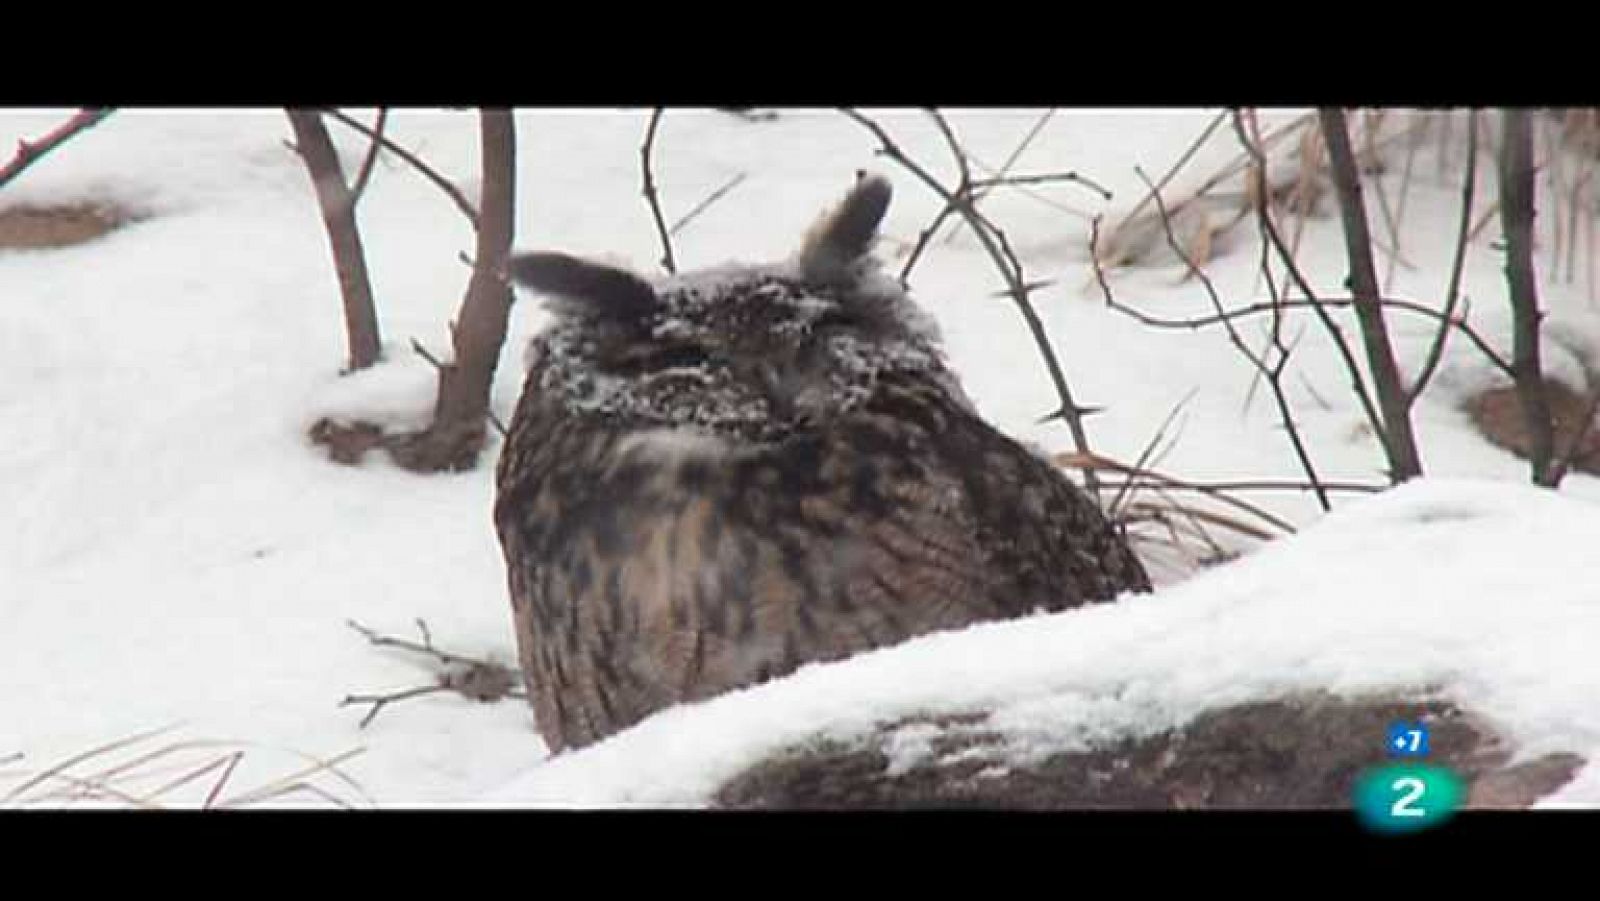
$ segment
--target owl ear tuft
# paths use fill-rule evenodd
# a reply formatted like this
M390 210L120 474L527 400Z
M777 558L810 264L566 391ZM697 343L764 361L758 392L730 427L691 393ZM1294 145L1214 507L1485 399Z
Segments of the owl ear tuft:
M536 291L554 296L563 302L564 312L582 315L622 318L641 318L657 310L659 300L654 288L642 278L625 270L557 252L535 252L512 257L508 264L508 273L514 281Z
M854 263L868 254L877 236L877 231L887 211L892 194L891 184L882 176L860 173L856 184L838 207L824 215L812 228L805 238L799 257L800 271L805 278L821 281L834 281L848 276Z

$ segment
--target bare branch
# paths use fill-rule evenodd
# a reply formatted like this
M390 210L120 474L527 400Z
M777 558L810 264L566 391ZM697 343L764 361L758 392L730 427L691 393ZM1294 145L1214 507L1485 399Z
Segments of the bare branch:
M1306 481L1282 480L1232 480L1200 482L1186 480L1183 484L1165 486L1170 490L1235 492L1240 491L1283 492L1314 492L1318 486ZM1319 483L1324 491L1339 493L1366 494L1380 493L1392 486L1377 484L1354 482L1327 481ZM1107 487L1120 487L1128 483L1106 482Z
M428 362L437 370L444 370L446 365L424 347L417 339L413 337L409 341L414 352L425 359Z
M17 150L12 159L0 168L0 186L7 184L40 159L79 133L97 125L114 112L112 108L85 108L57 127L35 141L19 140Z
M1367 390L1361 370L1338 324L1328 313L1325 305L1311 287L1273 221L1269 200L1265 143L1253 141L1247 133L1242 112L1236 110L1233 114L1233 124L1237 137L1254 163L1253 181L1258 226L1268 238L1290 277L1328 333L1341 357L1352 388L1375 435L1387 447L1383 422Z
M353 620L347 620L347 625L362 635L375 647L393 647L432 657L442 664L482 665L484 661L474 658L461 656L442 651L434 646L425 622L421 618L414 620L422 636L421 643L382 634Z
M350 190L352 206L358 203L368 184L381 148L381 142L386 128L389 111L388 107L379 107L374 128L375 137L370 143L365 157L359 169L355 180Z
M384 707L391 703L451 690L443 685L429 685L383 694L347 695L338 705L342 707L358 704L371 704L370 709L358 724L358 728L365 729Z
M747 173L740 172L726 182L674 223L668 231L668 235L675 235L703 212L744 181L747 177Z
M1151 458L1158 446L1165 437L1166 431L1185 405L1194 397L1199 389L1193 389L1175 404L1153 434L1133 464L1133 469L1141 469L1151 464ZM1136 492L1139 484L1137 479L1132 479L1123 483L1106 508L1109 515L1114 519L1122 504Z
M1477 167L1478 131L1476 125L1477 110L1471 110L1468 119L1468 141L1466 165L1462 191L1462 204L1455 252L1446 292L1446 302L1442 315L1443 320L1425 357L1423 364L1407 394L1407 405L1414 404L1426 388L1442 358L1454 312L1460 296L1459 290L1468 246ZM1510 367L1501 361L1501 369L1509 374Z
M1117 235L1126 224L1133 221L1151 201L1155 191L1163 190L1177 174L1194 156L1228 115L1226 110L1216 116L1197 136L1161 178L1156 181L1154 190L1144 196L1111 230L1113 236Z
M999 167L992 172L996 178L1004 178L1026 150L1042 132L1045 126L1056 112L1056 107L1049 107L1041 114ZM987 196L990 190L974 185L977 189L972 197L974 207ZM946 245L959 233L960 224L956 223L945 237ZM912 260L925 244L925 240L914 253ZM937 221L942 222L945 216L941 215Z
M496 701L508 697L526 697L519 687L521 671L486 660L442 651L435 646L425 621L419 618L415 622L422 639L420 643L381 634L350 619L346 623L376 647L393 647L431 657L445 668L436 675L435 684L380 694L348 695L339 703L341 707L356 704L369 704L371 708L359 725L364 729L387 704L425 695L448 691L482 702Z
M446 194L476 230L479 223L479 214L477 209L467 198L460 188L440 174L418 156L392 140L380 134L374 129L338 110L330 107L325 112L344 125L370 138L385 149L395 154Z
M1016 176L1000 176L977 180L972 183L975 189L1058 183L1076 183L1100 195L1102 199L1109 201L1114 197L1109 190L1096 182L1074 171Z
M656 134L663 111L663 107L656 107L651 115L640 151L642 177L643 181L642 193L648 202L663 250L663 256L660 263L669 274L676 274L677 271L669 234L660 208L658 194L653 178L652 167L652 155Z
M1316 496L1324 511L1331 509L1331 503L1320 485L1321 480L1297 427L1287 397L1282 388L1282 373L1287 364L1290 351L1281 344L1277 322L1277 301L1270 307L1274 313L1273 343L1278 350L1277 363L1269 364L1263 355L1252 350L1232 324L1208 275L1191 259L1173 231L1170 215L1156 185L1151 182L1141 168L1135 166L1135 172L1146 185L1156 206L1169 247L1188 266L1190 274L1200 281L1232 344L1266 381L1272 393L1283 425L1298 460L1310 483L1317 487ZM1091 231L1090 258L1108 305L1115 305L1101 267L1098 249L1098 221Z
M962 181L953 192L914 160L907 156L878 123L851 108L841 108L843 113L875 136L881 144L878 153L894 160L945 200L947 206L957 211L968 223L1007 284L1009 295L1026 322L1056 390L1061 406L1052 416L1062 418L1068 425L1076 446L1081 453L1090 453L1087 435L1082 423L1083 409L1075 402L1042 323L1032 305L1022 267L1001 231L972 206L970 173L956 136L937 110L930 113L956 157ZM1098 479L1091 471L1085 471L1085 485L1098 500Z
M1113 309L1145 325L1159 328L1196 330L1224 322L1272 312L1275 305L1284 309L1349 308L1354 305L1354 299L1349 297L1322 297L1315 301L1303 300L1283 300L1275 302L1257 302L1218 313L1201 316L1174 319L1156 316L1118 302L1107 304ZM1508 376L1515 374L1512 365L1463 319L1446 317L1444 313L1417 302L1395 298L1384 298L1380 301L1385 308L1415 314L1439 323L1441 327L1454 330L1466 337L1495 368Z

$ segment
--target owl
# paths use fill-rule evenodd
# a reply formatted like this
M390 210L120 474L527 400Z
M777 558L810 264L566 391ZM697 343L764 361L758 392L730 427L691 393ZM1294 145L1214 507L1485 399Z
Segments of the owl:
M539 730L553 754L593 743L662 710L931 632L1115 599L1122 592L1149 590L1148 576L1124 539L1093 502L1053 466L982 420L944 359L936 325L869 253L892 196L887 180L868 176L810 230L794 257L777 264L716 268L658 280L556 252L513 256L508 275L548 300L553 322L529 343L524 387L498 464L494 519L506 563L519 658Z

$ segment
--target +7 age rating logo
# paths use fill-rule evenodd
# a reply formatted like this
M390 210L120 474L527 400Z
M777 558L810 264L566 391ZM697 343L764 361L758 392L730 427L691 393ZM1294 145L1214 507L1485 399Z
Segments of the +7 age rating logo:
M1424 723L1400 721L1390 726L1385 743L1387 754L1414 762L1399 762L1369 771L1358 780L1353 798L1356 814L1369 829L1384 833L1416 832L1440 824L1449 818L1461 803L1463 792L1462 781L1448 769L1420 762L1429 752L1429 733Z

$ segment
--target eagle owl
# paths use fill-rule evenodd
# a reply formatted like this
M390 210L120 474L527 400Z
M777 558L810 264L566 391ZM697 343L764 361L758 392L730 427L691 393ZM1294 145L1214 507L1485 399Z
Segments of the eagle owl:
M554 321L528 347L529 370L498 467L494 519L505 556L519 655L539 729L553 753L598 741L661 709L782 676L809 662L831 660L938 630L1104 601L1150 587L1143 567L1099 509L1055 468L981 420L942 357L936 326L868 253L892 194L886 180L863 176L836 209L821 218L792 259L776 265L726 267L657 280L555 252L514 256L508 270L515 282L549 297Z

